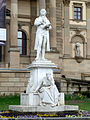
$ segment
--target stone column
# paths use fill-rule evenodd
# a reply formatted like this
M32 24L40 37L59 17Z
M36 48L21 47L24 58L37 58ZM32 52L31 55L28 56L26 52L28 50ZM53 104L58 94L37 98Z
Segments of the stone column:
M5 61L7 65L6 66L8 67L9 60L10 62L8 55L9 57L8 49L9 51L10 45L10 40L9 42L10 38L10 26L9 22L7 22L6 27L7 33L6 31L7 35L6 33L7 39L6 37L7 41L7 44L5 48Z
M50 21L52 26L52 30L50 32L50 37L51 49L54 50L56 49L56 0L50 0Z
M64 8L64 57L70 57L71 51L69 40L70 33L69 24L69 6L70 0L63 0Z
M88 2L86 3L87 7L87 58L90 58L90 2Z
M46 9L46 2L45 1L47 0L39 0L39 11L42 9Z
M11 12L10 27L10 51L9 49L10 55L10 66L11 68L15 68L19 67L20 59L19 50L17 46L17 41L18 43L17 39L18 27L18 0L11 0Z

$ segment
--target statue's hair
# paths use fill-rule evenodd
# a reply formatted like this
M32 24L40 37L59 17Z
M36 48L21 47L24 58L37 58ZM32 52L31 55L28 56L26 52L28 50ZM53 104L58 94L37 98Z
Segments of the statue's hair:
M40 11L40 15L42 12L45 12L46 15L46 10L45 9L41 9Z

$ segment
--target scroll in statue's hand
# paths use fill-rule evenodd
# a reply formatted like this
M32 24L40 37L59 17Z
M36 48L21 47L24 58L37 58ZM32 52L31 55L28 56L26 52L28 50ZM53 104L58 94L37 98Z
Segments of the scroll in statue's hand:
M45 29L49 29L50 25L51 24L46 24L44 28Z

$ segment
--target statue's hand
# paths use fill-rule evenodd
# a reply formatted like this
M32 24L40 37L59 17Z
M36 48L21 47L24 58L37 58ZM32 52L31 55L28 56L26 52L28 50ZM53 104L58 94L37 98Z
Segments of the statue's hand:
M45 25L41 25L41 28L44 29L45 29Z
M45 27L45 29L51 29L51 24L46 24Z

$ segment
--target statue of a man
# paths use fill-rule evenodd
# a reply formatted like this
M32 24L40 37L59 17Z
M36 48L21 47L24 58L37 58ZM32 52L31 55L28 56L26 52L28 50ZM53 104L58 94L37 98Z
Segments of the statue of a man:
M45 9L41 9L40 14L41 15L37 18L35 20L34 24L37 28L36 36L35 43L35 48L33 48L37 51L37 55L36 60L39 59L45 59L45 47L47 43L47 51L50 51L49 36L49 30L52 28L51 25L50 21L47 19L46 14L46 10Z
M76 47L75 55L76 57L80 57L81 56L80 43L76 43L75 47Z

